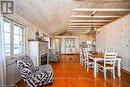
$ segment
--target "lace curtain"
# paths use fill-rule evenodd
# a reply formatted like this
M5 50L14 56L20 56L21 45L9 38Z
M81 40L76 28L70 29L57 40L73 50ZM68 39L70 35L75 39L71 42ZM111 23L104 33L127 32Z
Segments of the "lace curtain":
M4 52L4 32L2 27L3 27L2 21L2 17L0 17L0 87L3 87L3 85L6 85L6 60Z

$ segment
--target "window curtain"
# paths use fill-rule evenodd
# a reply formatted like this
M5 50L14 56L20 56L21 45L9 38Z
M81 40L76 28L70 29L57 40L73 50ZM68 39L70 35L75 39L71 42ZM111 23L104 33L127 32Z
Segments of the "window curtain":
M2 21L2 17L0 17L0 87L4 87L5 84L6 86L6 59L4 51L4 32L2 27L3 27Z

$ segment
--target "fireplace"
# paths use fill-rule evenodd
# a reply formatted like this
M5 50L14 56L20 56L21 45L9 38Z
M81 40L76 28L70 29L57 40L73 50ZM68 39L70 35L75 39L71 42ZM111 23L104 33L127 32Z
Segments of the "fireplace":
M42 55L41 56L41 65L47 64L47 53L46 53Z

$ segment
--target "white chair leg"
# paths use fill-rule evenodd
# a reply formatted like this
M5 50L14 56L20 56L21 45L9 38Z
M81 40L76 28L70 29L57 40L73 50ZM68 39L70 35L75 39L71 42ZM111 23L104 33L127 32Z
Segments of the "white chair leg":
M83 65L82 63L82 59L80 59L80 64Z
M98 73L98 65L97 65L96 69L97 67L96 71L97 70L96 72Z
M104 78L106 81L106 69L104 67Z
M81 64L83 67L83 62L84 64L83 60L82 58L82 62L81 60L82 63Z
M87 73L89 69L89 64L87 62Z
M85 64L85 70L87 66L87 65L86 61Z
M115 70L114 68L112 72L113 74L113 79L115 79Z
M83 66L83 61L81 65Z

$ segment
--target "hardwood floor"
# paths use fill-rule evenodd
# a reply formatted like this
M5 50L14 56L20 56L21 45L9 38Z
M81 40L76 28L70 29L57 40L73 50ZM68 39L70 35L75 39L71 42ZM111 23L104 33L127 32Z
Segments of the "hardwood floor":
M130 87L130 75L126 74L127 73L122 73L122 77L119 79L116 74L116 79L114 80L113 81L112 76L109 72L107 75L107 79L105 80L104 81L103 73L101 72L99 72L96 79L94 79L93 70L94 69L89 69L88 73L86 70L86 69L79 64L79 55L62 55L61 57L61 61L58 63L53 63L51 64L53 68L55 76L55 79L53 84L51 85L47 85L47 87ZM20 87L24 87L24 85L22 84L17 85ZM22 81L21 83L23 83Z

